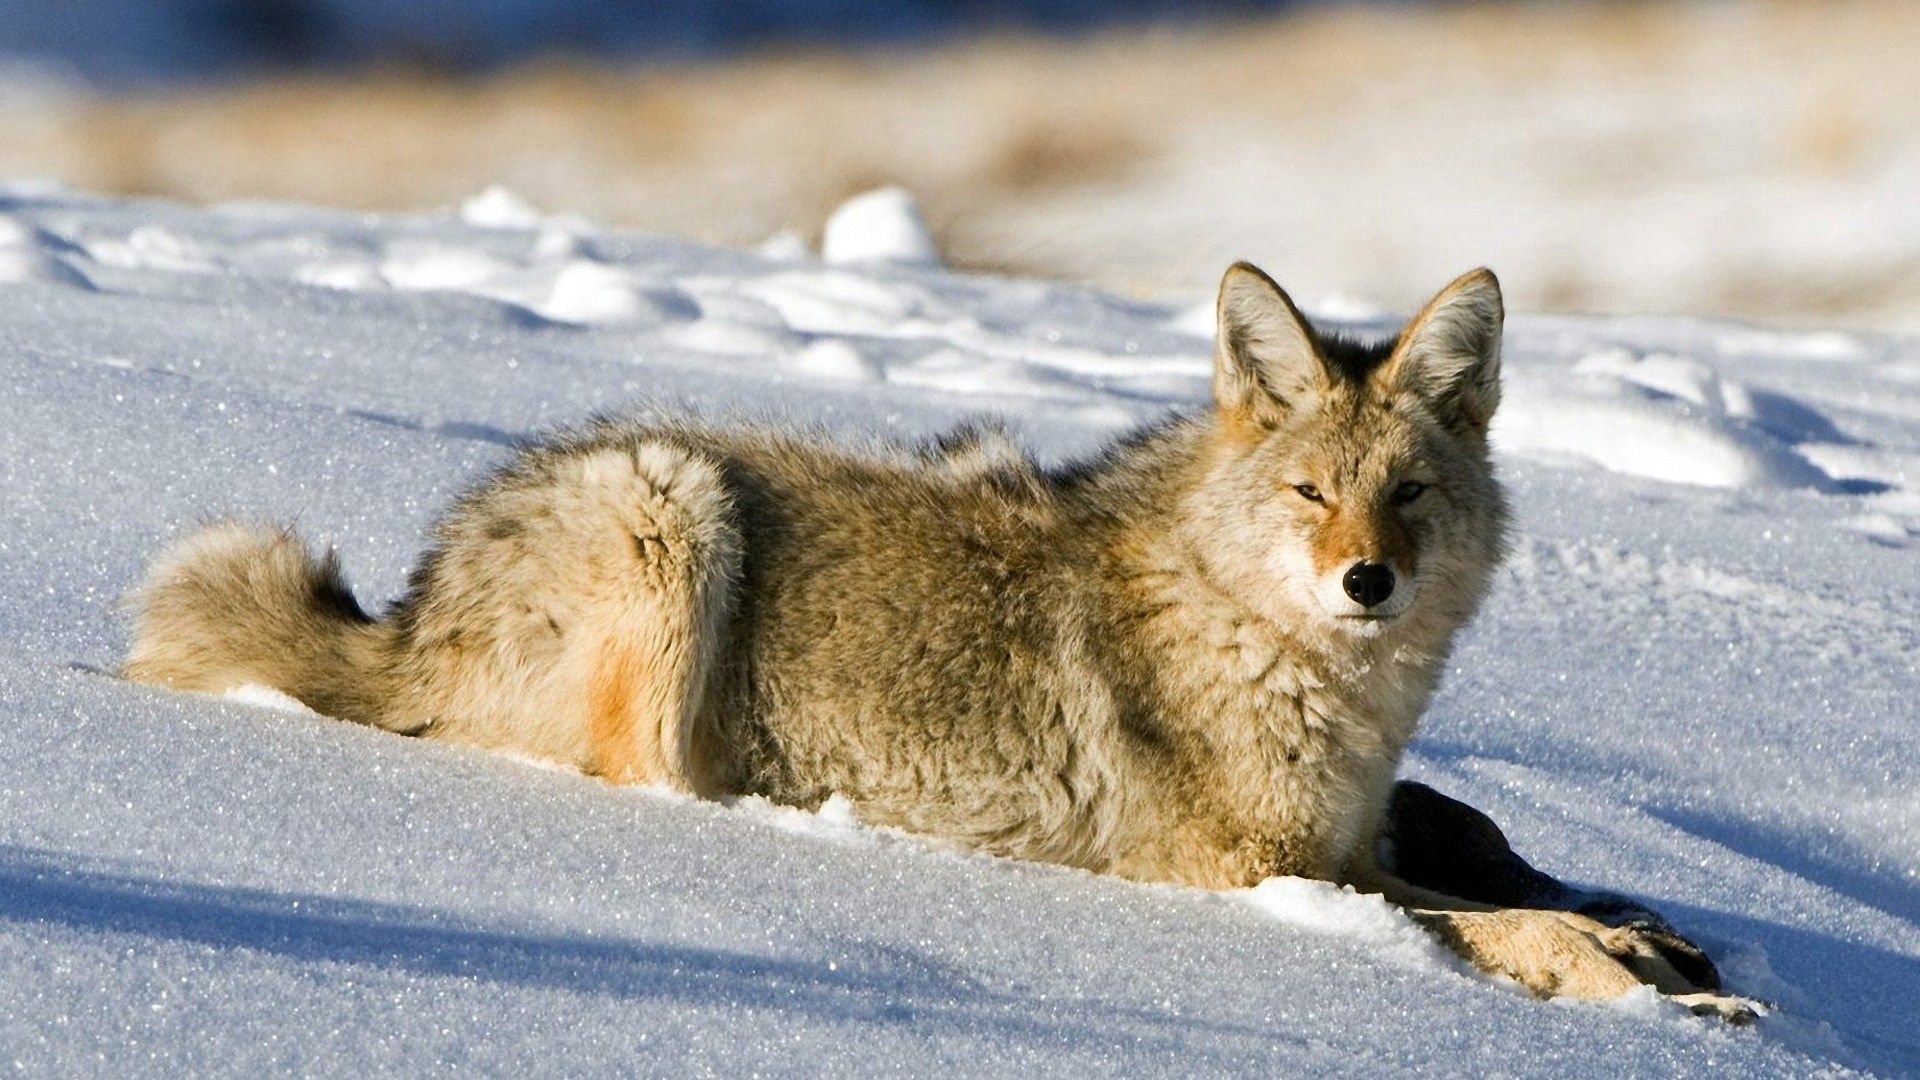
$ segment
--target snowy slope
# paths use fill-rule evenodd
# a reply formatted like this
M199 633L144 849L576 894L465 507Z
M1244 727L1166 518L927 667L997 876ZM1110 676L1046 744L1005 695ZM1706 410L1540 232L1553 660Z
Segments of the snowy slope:
M1416 741L1408 772L1488 810L1545 869L1644 896L1714 951L1735 989L1783 1006L1751 1030L1700 1022L1648 997L1608 1005L1544 1004L1460 969L1378 902L1291 880L1226 897L986 859L859 827L834 803L822 814L686 802L476 752L404 740L273 705L157 692L107 678L124 638L114 604L151 548L201 516L225 511L285 518L340 549L365 601L394 596L433 511L523 435L639 400L805 420L846 436L917 436L979 409L999 412L1054 461L1205 394L1205 316L1036 282L951 277L934 268L725 252L543 219L496 195L457 218L380 218L268 206L196 210L17 189L0 207L0 1063L26 1074L486 1073L1105 1074L1804 1075L1829 1070L1920 1073L1920 742L1920 341L1668 320L1514 319L1509 334L1510 400L1497 431L1517 509L1516 551Z

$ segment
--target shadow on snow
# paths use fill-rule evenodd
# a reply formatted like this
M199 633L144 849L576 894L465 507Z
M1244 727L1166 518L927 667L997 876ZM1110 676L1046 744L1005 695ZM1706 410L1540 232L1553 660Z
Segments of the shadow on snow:
M1262 1047L1303 1040L1252 1026L1215 1023L1088 998L1072 1001L1032 998L990 987L953 966L907 950L864 942L827 942L836 959L765 956L730 950L532 929L489 928L430 909L378 902L142 878L15 845L0 845L0 919L63 925L89 931L129 933L316 962L356 964L393 972L539 987L625 999L669 999L698 1006L757 1008L933 1032L965 1032L995 1039L1058 1047L1156 1044L1191 1061L1208 1056L1205 1045L1191 1045L1187 1035L1224 1036Z

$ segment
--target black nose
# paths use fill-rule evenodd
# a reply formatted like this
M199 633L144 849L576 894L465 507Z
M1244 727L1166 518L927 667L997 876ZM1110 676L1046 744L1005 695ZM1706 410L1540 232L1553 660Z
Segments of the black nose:
M1395 582L1391 568L1384 564L1364 562L1355 563L1345 574L1342 582L1345 593L1355 601L1370 608L1388 599L1394 590Z

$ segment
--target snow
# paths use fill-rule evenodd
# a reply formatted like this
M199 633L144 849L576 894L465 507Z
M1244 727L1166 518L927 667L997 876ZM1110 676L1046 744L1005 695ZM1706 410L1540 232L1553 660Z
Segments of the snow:
M1789 417L1772 424L1757 414L1753 397L1741 384L1725 380L1699 361L1656 354L1638 358L1613 349L1587 357L1573 366L1575 381L1557 377L1545 384L1522 375L1510 392L1510 408L1499 419L1495 437L1503 449L1519 452L1560 453L1578 457L1616 472L1674 482L1735 489L1762 487L1823 487L1833 479L1795 449L1793 444L1812 440L1816 433L1794 427Z
M1378 896L1356 894L1351 888L1303 878L1271 878L1245 892L1245 900L1280 923L1305 931L1366 943L1371 958L1436 974L1449 971L1466 971L1470 968Z
M824 261L833 264L890 263L909 265L935 265L938 261L938 252L919 209L910 193L898 187L886 187L853 197L841 205L825 222L821 254Z
M461 219L469 224L485 228L512 229L529 229L539 227L543 222L543 216L531 203L502 185L492 185L462 202L460 208Z
M0 173L46 175L85 186L203 201L261 196L367 208L444 208L504 179L520 194L482 193L465 209L492 228L561 206L643 228L746 246L787 228L813 238L838 199L883 180L910 189L935 223L948 262L1200 297L1228 261L1249 257L1298 287L1296 298L1335 314L1414 305L1439 281L1478 261L1496 264L1521 309L1720 313L1765 320L1920 329L1920 108L1920 8L1904 0L1524 5L1487 17L1476 4L1288 4L1267 18L1195 19L1178 33L1136 27L1111 3L1051 0L887 4L951 23L956 36L910 49L868 49L875 36L918 37L868 4L770 1L633 4L601 0L67 0L12 5L0 25ZM1018 14L1071 7L1106 30L1088 37L1021 34ZM764 54L744 46L798 32L811 20L828 49ZM663 61L630 66L596 61L631 49ZM1159 14L1206 12L1155 0Z
M929 266L828 265L787 245L767 257L484 210L404 219L250 203L200 210L23 188L1 192L0 394L0 1047L25 1074L258 1075L263 1073L1280 1074L1606 1076L1896 1074L1920 1072L1920 755L1913 728L1920 681L1920 340L1827 331L1803 335L1690 319L1514 317L1508 330L1508 397L1496 433L1518 520L1513 552L1416 739L1405 772L1488 811L1543 869L1643 898L1711 950L1734 989L1780 1006L1748 1030L1700 1021L1645 993L1604 1004L1542 1003L1459 966L1379 901L1299 880L1223 896L991 859L863 825L840 803L814 816L749 800L719 806L331 722L256 689L219 699L162 692L110 678L126 634L117 602L156 545L209 514L287 519L340 553L365 603L396 596L433 513L520 438L635 401L804 422L844 436L918 437L979 411L997 412L1048 462L1086 453L1131 425L1205 400L1208 342L1187 309L1035 281L954 276Z
M319 715L297 699L276 688L255 683L248 683L230 690L219 696L226 699L248 705L296 714Z

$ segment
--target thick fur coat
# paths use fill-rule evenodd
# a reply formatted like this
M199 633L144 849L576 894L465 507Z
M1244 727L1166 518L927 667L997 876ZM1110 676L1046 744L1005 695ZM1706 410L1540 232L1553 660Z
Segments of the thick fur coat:
M139 620L126 675L197 691L269 683L327 714L404 733L550 757L614 781L662 784L709 797L749 793L804 807L839 793L866 819L1001 854L1155 881L1234 889L1283 873L1350 883L1405 903L1464 955L1542 991L1604 997L1649 980L1674 993L1698 992L1631 934L1557 912L1495 911L1400 883L1374 857L1396 769L1458 631L1479 605L1501 553L1506 511L1490 465L1486 431L1499 400L1500 289L1486 270L1455 280L1392 340L1362 345L1318 333L1265 274L1241 263L1222 282L1213 409L1146 430L1080 466L1045 471L994 428L970 428L920 449L854 449L780 430L652 420L601 421L530 447L452 507L403 599L379 620L363 615L335 571L283 531L215 525L161 555L137 597Z

